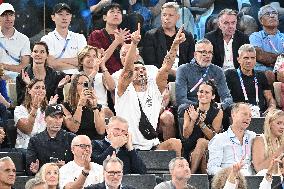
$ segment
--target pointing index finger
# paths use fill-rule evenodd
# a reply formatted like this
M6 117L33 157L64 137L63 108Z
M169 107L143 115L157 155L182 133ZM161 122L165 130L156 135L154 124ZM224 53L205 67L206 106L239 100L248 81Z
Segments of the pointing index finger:
M179 29L177 35L175 35L179 37L181 34L183 30L184 26L183 24Z
M138 22L137 31L138 31L138 35L140 35L140 31L141 25L140 27L140 22Z

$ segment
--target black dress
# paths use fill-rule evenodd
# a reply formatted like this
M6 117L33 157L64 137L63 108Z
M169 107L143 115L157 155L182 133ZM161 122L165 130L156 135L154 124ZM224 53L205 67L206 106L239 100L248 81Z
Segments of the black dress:
M100 140L104 138L104 135L102 135L98 134L95 126L94 119L94 115L93 110L87 107L83 106L82 111L81 123L79 129L75 134L78 135L86 135L92 140ZM64 102L64 104L63 104L65 107L72 115L73 116L76 110L77 109L72 108L70 104L68 102ZM64 129L68 131L71 131L65 126L64 125Z
M196 124L195 124L191 135L186 139L184 141L184 157L186 157L187 158L190 153L195 149L197 142L198 139L201 138L205 138L205 136L200 127ZM204 123L208 126L212 126L213 121L219 112L221 110L214 104L215 105L210 105L210 107L208 111L207 112L206 117L204 121ZM195 109L198 107L196 104Z

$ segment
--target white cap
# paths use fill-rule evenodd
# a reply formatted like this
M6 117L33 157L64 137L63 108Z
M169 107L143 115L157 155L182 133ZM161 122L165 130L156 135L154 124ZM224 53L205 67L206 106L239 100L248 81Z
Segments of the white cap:
M6 11L11 11L15 12L14 8L11 4L7 3L2 3L0 6L0 15L1 15Z

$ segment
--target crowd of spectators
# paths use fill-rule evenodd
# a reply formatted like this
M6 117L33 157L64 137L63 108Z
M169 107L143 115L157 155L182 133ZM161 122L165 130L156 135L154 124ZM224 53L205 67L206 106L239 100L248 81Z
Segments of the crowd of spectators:
M88 188L132 188L132 186L121 185L123 174L147 174L147 167L139 155L138 150L169 150L176 152L176 158L169 162L169 170L173 180L160 183L154 188L195 188L186 184L192 173L204 173L213 176L212 188L246 188L245 176L258 174L264 176L259 188L270 188L272 181L272 175L282 175L284 150L283 141L284 133L284 113L276 103L273 83L284 81L284 36L282 23L284 8L283 1L262 1L257 11L248 0L183 1L180 4L163 0L149 2L130 0L128 4L120 4L106 0L101 1L89 1L90 10L94 15L94 29L88 36L70 31L69 27L72 20L72 10L67 3L59 3L54 6L51 17L55 24L55 29L43 37L31 47L28 37L14 29L15 13L14 7L8 3L0 4L0 135L1 151L20 152L25 160L26 174L36 176L27 182L26 188ZM0 159L0 188L11 188L15 181L15 165L9 157ZM265 117L263 134L258 137L255 132L247 130L252 118ZM13 119L16 135L15 145L9 140L8 121ZM170 96L171 91L169 82L175 84L174 100ZM259 27L243 24L248 21L257 23ZM15 93L17 99L11 99L11 93ZM16 86L16 90L12 90L12 85Z

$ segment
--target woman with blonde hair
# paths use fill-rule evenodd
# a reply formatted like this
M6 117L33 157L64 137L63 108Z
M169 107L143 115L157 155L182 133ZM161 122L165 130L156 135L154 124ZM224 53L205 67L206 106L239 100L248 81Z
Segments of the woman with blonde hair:
M264 134L255 138L253 143L252 150L252 159L255 171L260 175L264 175L267 170L272 159L278 158L284 151L284 134L283 136L284 128L284 111L277 109L276 109L269 111L265 118L264 125ZM275 164L273 168L272 174L275 175L281 175L280 171L279 166L278 164Z
M115 83L113 78L109 72L105 65L104 52L102 49L99 49L95 47L87 45L79 52L78 57L78 62L79 70L80 72L85 74L89 77L91 84L96 92L96 95L98 99L98 103L102 105L103 110L105 113L106 117L110 118L114 115L113 113L108 106L107 90L108 91L113 92L115 89Z
M55 164L57 163L46 163L41 167L39 172L37 173L35 177L41 178L44 182L45 181L48 187L48 189L59 189L59 167Z
M17 136L15 148L20 148L27 149L30 137L45 130L46 126L46 123L44 119L44 112L47 105L46 90L44 80L34 79L28 85L26 89L25 97L24 101L20 106L16 106L14 113L14 118L17 129Z

